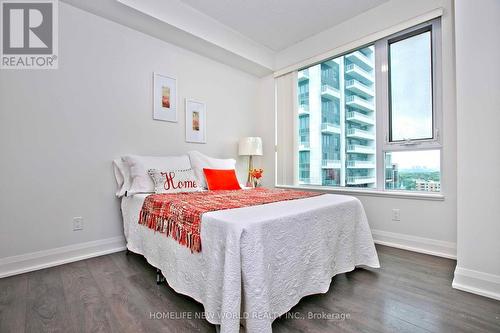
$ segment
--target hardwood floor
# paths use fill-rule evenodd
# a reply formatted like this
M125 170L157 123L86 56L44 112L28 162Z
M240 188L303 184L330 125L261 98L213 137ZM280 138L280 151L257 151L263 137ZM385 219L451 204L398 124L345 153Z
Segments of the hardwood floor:
M141 256L122 252L16 276L0 279L0 332L215 332L215 327L203 319L193 317L202 313L203 306L188 297L176 293L165 284L157 285L155 281L155 270ZM360 269L334 277L328 293L306 297L286 315L276 320L273 325L274 332L500 332L500 302L452 289L451 285L455 261L377 245L382 269ZM179 313L176 319L151 319L152 313ZM181 314L194 318L180 318Z

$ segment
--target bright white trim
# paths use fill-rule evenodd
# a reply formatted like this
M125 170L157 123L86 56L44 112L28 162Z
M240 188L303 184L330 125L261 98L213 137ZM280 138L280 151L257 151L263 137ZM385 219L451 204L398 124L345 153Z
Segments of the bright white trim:
M140 0L115 0L123 5L159 21L172 26L184 32L206 41L213 45L213 47L218 47L227 52L231 52L247 59L269 69L274 68L274 56L275 52L262 44L256 42L237 31L228 27L212 17L197 10L182 2L176 1Z
M364 37L352 42L345 44L327 52L318 55L281 69L274 72L274 77L278 77L303 68L308 67L321 62L327 59L331 58L372 43L375 41L425 22L436 18L442 16L444 12L443 8L439 8L397 24L391 27Z
M436 194L416 192L402 191L376 190L377 189L359 189L344 187L333 187L317 185L285 185L275 184L275 187L287 189L310 190L336 194L369 196L376 197L385 197L403 199L425 200L432 201L445 201L445 196L441 193L436 193Z
M108 254L125 250L126 248L125 240L123 236L111 238L77 244L24 254L0 259L0 278L42 269L81 260Z
M451 259L457 259L456 250L456 243L426 238L404 234L372 229L372 233L375 243L378 244L402 249Z
M499 300L500 300L500 276L473 270L463 268L457 266L455 270L452 286L453 288L464 291Z

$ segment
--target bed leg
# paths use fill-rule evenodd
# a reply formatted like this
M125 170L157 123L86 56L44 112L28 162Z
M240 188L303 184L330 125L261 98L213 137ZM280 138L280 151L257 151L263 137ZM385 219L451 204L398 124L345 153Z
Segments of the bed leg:
M156 282L158 285L165 281L165 279L162 274L160 269L157 268L156 271Z
M220 333L220 325L215 325L216 333Z

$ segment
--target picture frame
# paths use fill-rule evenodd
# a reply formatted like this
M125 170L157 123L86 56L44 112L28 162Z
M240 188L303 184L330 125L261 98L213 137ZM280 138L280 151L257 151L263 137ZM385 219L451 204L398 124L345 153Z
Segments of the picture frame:
M171 122L178 122L177 111L177 80L175 78L155 72L153 74L153 119L156 120Z
M193 143L206 143L206 104L202 102L191 99L185 99L186 136L186 142Z

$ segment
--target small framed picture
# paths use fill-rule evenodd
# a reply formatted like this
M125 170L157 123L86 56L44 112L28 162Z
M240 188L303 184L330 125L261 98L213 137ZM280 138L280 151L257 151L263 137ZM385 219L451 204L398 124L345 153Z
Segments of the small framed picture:
M186 99L185 105L186 117L186 142L197 143L206 143L206 104L195 100Z
M154 73L153 84L154 88L154 92L153 96L154 102L153 119L157 120L173 122L177 122L177 82L175 78L169 77L158 73Z

